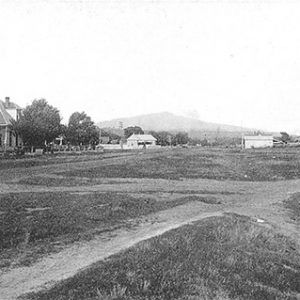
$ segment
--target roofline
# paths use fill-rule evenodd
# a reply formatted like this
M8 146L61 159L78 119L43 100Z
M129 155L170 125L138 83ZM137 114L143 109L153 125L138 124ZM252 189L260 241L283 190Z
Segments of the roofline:
M157 139L150 134L132 134L131 136L126 139L129 140L133 140L140 141L138 140L144 141L142 140L147 140L157 141ZM144 136L148 137L148 139L147 138L145 139L141 138Z
M17 104L11 101L9 102L11 106L14 106L12 107L6 107L6 102L0 99L0 100L4 106L5 109L13 109L22 110L22 107L21 107Z
M11 121L13 118L6 110L6 109L3 104L3 101L0 101L0 113L2 116L5 123L1 123L0 125L5 126L7 126L11 125Z
M274 139L274 136L244 136L244 139Z

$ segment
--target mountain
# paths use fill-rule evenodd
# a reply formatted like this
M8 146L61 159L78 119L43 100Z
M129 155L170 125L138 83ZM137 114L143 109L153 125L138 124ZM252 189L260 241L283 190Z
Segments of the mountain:
M233 132L253 132L253 129L242 128L238 126L227 125L223 124L211 123L192 118L175 115L171 113L167 112L162 112L160 113L155 113L125 118L120 118L102 122L99 122L97 125L101 128L120 128L121 123L124 129L129 126L140 126L143 130L150 131L148 130L161 131L188 131L186 132L195 131L204 131Z

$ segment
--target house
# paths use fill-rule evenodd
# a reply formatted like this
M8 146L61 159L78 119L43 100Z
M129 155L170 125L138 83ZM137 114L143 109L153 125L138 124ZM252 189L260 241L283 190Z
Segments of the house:
M255 136L244 136L244 147L245 149L258 148L264 148L273 147L273 136L269 136L257 135Z
M16 104L12 102L11 102L9 97L5 97L5 101L0 100L0 151L9 151L14 149L15 147L22 146L22 140L18 135L14 133L11 127L12 123L12 120L18 120L19 117L21 112L21 108Z
M152 136L153 135L145 134L132 134L127 140L127 148L130 149L147 148L151 147L155 147L157 139Z

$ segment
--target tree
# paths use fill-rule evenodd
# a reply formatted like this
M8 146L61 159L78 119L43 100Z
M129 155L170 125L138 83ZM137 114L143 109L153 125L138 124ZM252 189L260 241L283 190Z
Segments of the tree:
M150 131L149 134L150 134L157 139L157 144L163 146L167 146L171 145L172 139L173 139L173 135L170 133L166 131L160 131L158 132L154 131Z
M259 130L257 130L252 133L255 135L263 135L263 132Z
M108 143L114 142L115 141L119 142L121 140L121 136L119 136L119 135L112 132L101 129L100 128L101 132L101 137L104 137L108 139Z
M13 122L13 128L16 133L21 136L25 145L32 147L43 147L47 143L51 142L60 134L61 130L61 118L58 109L48 104L45 99L40 99L38 100L34 100L31 105L29 105L25 108L17 121Z
M124 135L126 139L132 135L133 134L144 134L144 132L142 128L138 126L131 126L124 129Z
M286 143L291 140L291 139L288 133L286 132L280 132L281 136L281 140L285 143Z
M178 132L174 137L172 143L174 145L180 145L187 144L189 141L188 133L184 132Z
M94 145L98 143L99 139L99 129L94 124L90 117L84 112L75 112L70 116L68 126L66 132L66 140L73 145L90 145L88 144Z

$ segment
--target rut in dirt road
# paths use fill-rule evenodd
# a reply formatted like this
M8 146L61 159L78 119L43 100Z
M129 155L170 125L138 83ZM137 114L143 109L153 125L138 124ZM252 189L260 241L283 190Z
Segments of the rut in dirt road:
M147 217L152 219L152 222L146 222L134 229L130 230L117 230L113 232L113 237L105 236L100 236L88 242L77 243L56 254L48 256L29 267L24 267L16 268L0 276L0 280L1 300L12 300L26 293L36 291L53 285L59 281L70 277L74 275L80 270L94 263L133 245L138 242L161 234L172 229L194 221L213 216L221 216L223 212L207 212L203 213L203 205L196 203L189 203L189 204L157 213Z

